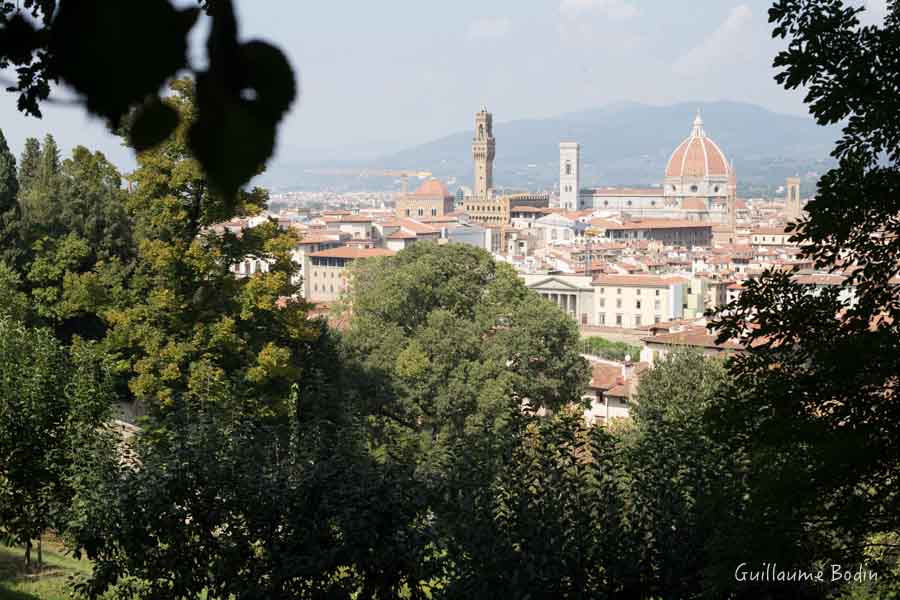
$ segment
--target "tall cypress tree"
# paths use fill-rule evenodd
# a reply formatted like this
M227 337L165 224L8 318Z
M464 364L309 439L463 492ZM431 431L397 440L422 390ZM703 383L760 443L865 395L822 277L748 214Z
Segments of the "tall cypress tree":
M0 130L0 260L11 265L15 263L18 249L17 228L19 221L19 212L18 199L19 185L17 177L15 156L10 152L4 135Z
M19 164L19 176L18 178L19 188L22 193L26 193L33 185L37 175L41 160L41 149L40 142L35 138L27 138L23 152Z
M47 134L44 139L40 160L36 175L37 180L36 183L46 190L52 189L56 178L60 170L60 155L58 147L52 135Z

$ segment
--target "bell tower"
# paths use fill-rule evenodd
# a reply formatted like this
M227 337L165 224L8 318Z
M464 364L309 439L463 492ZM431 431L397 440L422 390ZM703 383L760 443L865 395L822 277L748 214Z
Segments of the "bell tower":
M786 185L786 217L787 221L798 221L802 215L802 206L800 196L800 191L801 179L798 177L788 177Z
M473 140L472 148L474 163L474 179L473 192L475 199L487 200L493 185L492 178L493 162L495 155L495 142L492 130L492 115L484 107L475 115L475 136Z

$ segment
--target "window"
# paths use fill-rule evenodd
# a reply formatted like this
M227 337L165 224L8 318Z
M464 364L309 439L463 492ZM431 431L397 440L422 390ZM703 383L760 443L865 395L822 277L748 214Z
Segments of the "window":
M616 324L617 326L621 326L623 321L622 316L621 314L617 314L616 317Z
M641 302L642 301L638 300L636 302L636 309L641 309Z
M423 216L423 209L421 208L419 208L417 212L418 212L418 216Z
M621 288L617 288L617 294L621 296L622 290Z
M604 313L600 313L597 315L598 319L598 324L601 325L605 325L606 321Z
M605 308L605 299L603 298L602 297L599 301L599 307L604 308Z
M637 288L635 293L639 296L641 295L641 288Z
M605 292L605 288L601 287L599 289L600 294L604 294Z
M658 289L656 290L655 291L655 295L658 296L660 295L660 290Z
M622 301L620 298L616 300L616 306L617 308L621 308L622 306Z
M661 315L657 314L654 317L654 322L657 323L661 322Z
M437 210L436 208L432 208L431 211L431 215L432 217L436 217L437 215Z
M661 304L662 303L658 300L657 299L654 303L654 309L656 310L660 310Z
M641 325L641 316L639 315L635 315L634 318L634 323L635 327L640 327Z
M567 160L565 167L565 174L567 175L571 175L572 173L572 167L571 163Z
M692 294L692 289L693 288L689 287L687 289L687 294L690 295Z
M697 185L693 185L689 188L692 193L696 193L698 191L698 187Z

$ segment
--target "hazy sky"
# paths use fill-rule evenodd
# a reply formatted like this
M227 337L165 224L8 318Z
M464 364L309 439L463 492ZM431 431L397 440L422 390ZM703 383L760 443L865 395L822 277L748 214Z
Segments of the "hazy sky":
M766 17L771 0L449 0L325 0L237 0L242 37L272 40L287 52L301 80L302 96L282 128L277 159L367 157L468 128L474 112L484 103L499 121L549 116L624 100L661 104L679 101L723 99L752 102L780 112L803 113L800 94L787 94L774 83L771 62L782 41L772 39ZM77 143L100 149L127 168L129 152L79 108L46 106L43 121L23 117L15 110L15 95L0 93L0 126L17 155L26 137L52 132L66 151ZM885 0L868 0L871 20L883 17ZM198 27L194 38L200 48L204 26Z

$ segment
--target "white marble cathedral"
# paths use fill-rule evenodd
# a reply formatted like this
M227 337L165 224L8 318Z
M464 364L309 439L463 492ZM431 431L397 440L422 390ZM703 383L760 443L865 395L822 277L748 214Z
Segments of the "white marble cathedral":
M606 188L582 189L580 185L580 145L570 142L560 143L560 197L562 207L572 210L579 209L609 210L633 218L663 218L697 220L731 224L736 193L736 179L733 167L720 147L705 132L702 119L698 111L690 136L680 143L670 156L661 186L649 188Z

